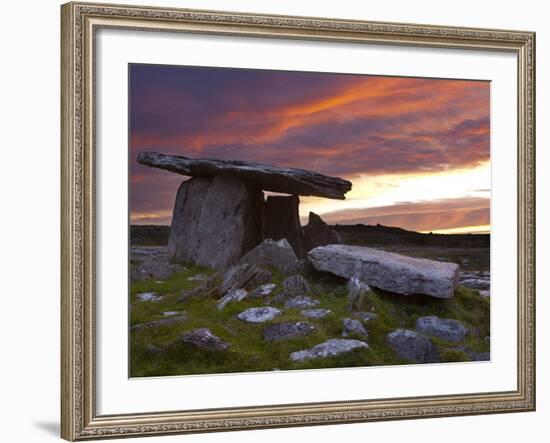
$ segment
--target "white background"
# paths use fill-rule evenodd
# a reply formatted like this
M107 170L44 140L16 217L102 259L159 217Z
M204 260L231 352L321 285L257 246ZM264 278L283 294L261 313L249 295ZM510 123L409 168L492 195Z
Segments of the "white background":
M517 386L517 366L516 349L509 344L516 342L516 329L512 327L517 319L516 202L517 139L516 110L517 59L512 53L499 54L468 50L459 51L302 41L289 41L176 34L101 30L97 36L97 169L101 175L98 179L97 252L97 382L97 413L102 414L329 401L514 390ZM262 373L128 379L127 364L128 349L127 264L127 224L128 202L127 151L123 148L128 145L127 116L128 62L205 66L209 64L237 67L399 75L491 80L491 130L492 194L491 198L492 274L491 362L359 368L307 371L286 371Z
M2 65L0 72L2 171L0 178L2 209L1 225L2 241L2 319L0 323L2 342L2 363L0 367L0 393L2 412L2 441L31 442L53 441L57 438L59 413L59 133L59 2L42 0L3 4L2 49ZM494 2L465 1L448 3L423 1L356 2L349 0L314 2L282 0L261 2L197 0L193 1L154 1L159 5L363 19L533 30L538 33L537 85L538 131L538 250L538 326L537 330L538 411L533 413L364 424L157 438L142 441L238 442L296 440L333 441L343 439L350 441L381 440L390 442L405 439L409 442L449 441L544 441L550 411L548 390L549 356L543 351L548 347L549 327L543 316L550 308L545 292L548 288L542 266L550 257L544 246L549 244L548 224L550 212L543 191L550 187L550 177L542 171L550 155L544 148L550 143L549 126L541 124L549 119L549 86L542 80L550 77L548 50L550 39L544 1Z

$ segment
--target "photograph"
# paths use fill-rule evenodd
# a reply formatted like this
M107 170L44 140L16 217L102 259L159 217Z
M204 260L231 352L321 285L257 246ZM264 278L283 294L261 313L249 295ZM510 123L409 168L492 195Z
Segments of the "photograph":
M128 63L128 223L129 339L128 374L130 378L430 364L468 364L491 361L491 290L490 286L491 204L491 80L391 76L338 72L320 72Z

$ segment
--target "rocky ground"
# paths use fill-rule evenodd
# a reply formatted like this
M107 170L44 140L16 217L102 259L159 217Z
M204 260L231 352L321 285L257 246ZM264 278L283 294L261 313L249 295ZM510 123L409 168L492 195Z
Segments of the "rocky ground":
M205 267L168 265L165 247L131 247L131 283L130 305L131 341L130 364L131 376L175 375L381 365L488 360L490 347L489 315L490 311L490 277L488 269L488 250L474 252L470 257L462 252L460 260L468 260L459 277L459 285L452 298L437 298L418 295L400 295L373 288L358 280L341 278L326 272L319 272L303 261L293 262L285 257L286 249L274 244L263 245L265 254L255 253L233 266L217 272ZM443 247L433 251L416 249L416 253L399 250L401 254L445 260L457 251L445 251Z

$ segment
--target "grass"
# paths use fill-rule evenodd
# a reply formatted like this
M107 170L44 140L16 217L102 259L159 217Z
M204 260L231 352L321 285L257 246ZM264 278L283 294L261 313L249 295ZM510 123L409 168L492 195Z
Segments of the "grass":
M446 300L417 296L401 296L380 291L366 293L359 302L359 310L377 313L378 318L364 323L369 333L368 339L369 349L360 349L334 358L309 360L305 362L293 362L288 358L291 352L306 349L332 338L341 338L342 318L354 316L347 309L347 291L344 280L324 274L310 274L306 276L312 289L312 297L320 301L320 307L330 309L331 313L323 319L306 319L300 315L300 309L284 309L283 314L271 322L260 324L248 324L236 318L237 314L248 308L265 305L262 299L245 300L229 304L221 311L216 309L217 300L211 299L192 298L182 302L176 301L180 294L199 285L201 281L192 281L188 278L198 274L212 275L213 271L205 268L189 267L165 281L147 280L131 284L130 324L134 325L163 318L164 311L186 311L188 318L184 322L169 326L130 331L130 371L132 377L282 370L403 364L385 343L386 334L398 328L414 329L417 317L432 315L460 320L471 332L461 345L478 352L490 350L485 338L489 333L489 302L476 291L458 287L454 298ZM310 322L316 330L308 336L269 344L263 341L262 332L267 325L280 322L297 320ZM215 335L232 344L230 350L225 352L204 351L180 342L178 338L185 332L200 327L208 327ZM455 349L457 344L433 339L445 362L469 360L465 353ZM164 298L155 302L141 302L135 297L141 292L155 292ZM277 294L285 277L279 271L271 270L277 288L273 295ZM273 306L283 307L274 302Z

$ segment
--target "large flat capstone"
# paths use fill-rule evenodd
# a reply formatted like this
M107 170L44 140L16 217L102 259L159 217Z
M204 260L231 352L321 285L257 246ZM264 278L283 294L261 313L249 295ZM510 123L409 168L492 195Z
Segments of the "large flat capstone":
M143 165L166 170L183 175L192 176L210 177L225 173L243 179L261 189L269 191L310 196L315 196L336 199L344 199L347 192L351 190L352 184L348 181L340 178L328 176L308 170L294 168L278 167L256 162L210 159L194 159L181 156L166 155L154 152L143 152L138 154L137 161Z
M408 257L367 247L342 245L327 245L315 248L308 253L308 257L313 266L318 270L332 273L345 278L356 278L373 287L404 295L417 294L422 294L440 298L448 298L453 297L458 281L459 266L454 263L436 261L425 259Z
M177 193L168 245L168 257L174 263L192 263L217 269L224 268L237 262L243 255L261 242L263 237L263 211L264 199L262 191L238 178L224 175L218 175L214 177L196 177L182 183Z

